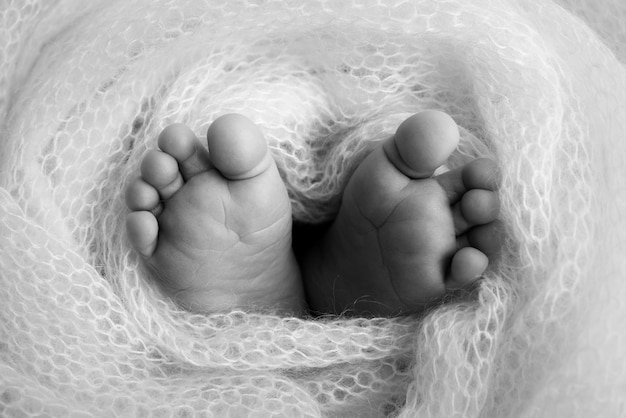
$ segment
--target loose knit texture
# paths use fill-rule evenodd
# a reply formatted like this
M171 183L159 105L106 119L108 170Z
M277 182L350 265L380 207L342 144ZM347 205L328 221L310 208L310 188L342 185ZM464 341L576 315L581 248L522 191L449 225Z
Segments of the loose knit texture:
M475 0L199 1L5 1L0 6L0 416L232 416L611 417L626 416L626 274L626 148L624 124L626 110L625 30L626 3L620 1ZM302 319L241 312L197 315L182 311L161 294L125 238L123 191L162 128L173 122L185 122L202 138L212 120L224 113L239 111L261 127L291 196L296 221L317 222L333 219L347 177L370 148L391 134L404 118L425 108L447 111L461 127L461 144L447 165L454 168L479 155L496 159L502 171L501 205L505 247L470 297L445 303L422 316L390 319Z

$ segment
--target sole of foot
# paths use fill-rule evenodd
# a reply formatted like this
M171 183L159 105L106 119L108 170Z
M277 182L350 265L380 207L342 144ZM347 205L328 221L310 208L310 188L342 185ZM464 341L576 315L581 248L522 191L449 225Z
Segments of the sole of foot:
M162 131L158 139L159 150L148 151L141 164L141 175L126 187L126 203L131 212L127 215L127 235L132 246L167 293L184 308L197 312L214 312L238 309L299 314L303 312L305 305L299 270L291 248L291 206L286 190L260 131L251 121L240 115L230 113L215 120L207 132L208 147L204 147L189 128L181 124L170 125Z
M497 190L499 179L498 168L493 160L477 159L464 166L434 177L435 170L443 164L458 145L459 134L457 125L446 113L426 110L411 117L401 124L394 136L372 151L357 168L344 191L338 216L318 242L314 244L300 258L309 305L313 312L373 316L388 316L419 312L438 302L450 291L466 289L482 275L500 248L497 219L499 211Z

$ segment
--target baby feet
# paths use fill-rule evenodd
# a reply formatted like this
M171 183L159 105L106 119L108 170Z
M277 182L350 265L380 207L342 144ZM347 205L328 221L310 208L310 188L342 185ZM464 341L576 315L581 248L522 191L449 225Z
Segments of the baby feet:
M251 121L239 115L227 115L215 120L207 134L209 152L203 147L190 129L180 124L170 125L159 135L158 144L162 151L150 151L141 163L141 176L126 188L126 202L131 212L127 218L127 231L130 242L165 289L182 307L199 312L222 311L232 309L268 310L300 315L305 307L299 270L291 248L291 208L287 193L261 133Z
M455 123L446 113L427 111L413 116L401 124L395 135L372 152L357 168L345 189L339 214L324 236L302 258L301 266L310 308L319 313L354 313L364 315L394 315L419 311L442 298L447 291L466 287L484 272L491 257L498 249L495 221L499 210L497 194L497 168L492 160L478 159L461 168L433 177L434 171L444 163L458 144L459 134Z
M433 177L434 170L445 162L458 143L458 128L450 117L440 112L426 111L407 119L398 129L395 136L377 148L360 164L347 185L338 217L320 239L309 244L299 259L307 295L305 303L300 273L291 246L291 209L286 191L260 132L248 119L237 115L227 115L215 121L207 134L209 151L203 148L190 130L182 125L171 125L160 134L159 143L161 150L148 153L141 164L141 177L128 185L126 198L130 213L127 220L128 239L167 291L184 307L199 312L223 311L230 309L270 310L295 315L303 313L307 302L313 312L388 316L419 311L442 298L447 291L466 287L482 274L499 248L495 222L498 213L497 170L492 160L478 159L458 169Z

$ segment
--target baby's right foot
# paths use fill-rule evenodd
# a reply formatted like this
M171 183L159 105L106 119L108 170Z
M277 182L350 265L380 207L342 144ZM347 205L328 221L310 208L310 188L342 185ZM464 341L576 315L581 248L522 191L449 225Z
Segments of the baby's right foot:
M499 207L496 191L498 184L498 171L494 162L486 159L475 160L465 166L434 177L433 172L443 163L457 146L459 135L455 122L443 112L426 111L407 119L394 136L376 148L358 167L347 184L338 216L325 234L302 257L302 267L309 306L314 311L324 313L350 313L368 315L394 315L419 311L440 300L447 291L466 287L484 272L490 259L498 250L498 235L495 221L498 215Z
M170 125L159 136L160 151L150 151L141 164L141 177L130 184L126 191L126 202L131 211L127 219L127 231L130 242L170 295L185 308L199 312L220 311L234 309L268 310L299 314L304 310L305 302L298 267L291 248L291 207L286 190L260 131L252 122L240 115L227 115L215 120L207 134L209 152L204 149L190 129L180 124Z

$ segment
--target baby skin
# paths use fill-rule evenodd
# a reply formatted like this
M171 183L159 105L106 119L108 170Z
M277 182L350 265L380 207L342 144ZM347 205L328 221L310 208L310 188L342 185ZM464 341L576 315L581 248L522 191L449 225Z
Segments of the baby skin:
M302 315L309 310L313 313L388 316L419 312L440 300L450 291L467 288L483 273L499 249L497 227L498 205L498 171L494 162L487 159L477 159L462 167L434 176L435 170L444 163L457 146L460 134L455 123L446 113L426 110L405 120L391 138L375 147L353 173L343 193L341 206L335 221L296 257L292 249L292 217L289 197L260 130L244 116L233 114L223 116L214 121L207 133L208 151L185 125L173 124L164 129L158 139L159 150L149 151L141 163L141 176L130 183L126 190L128 236L130 243L165 290L183 307L196 312L211 312L239 309Z

